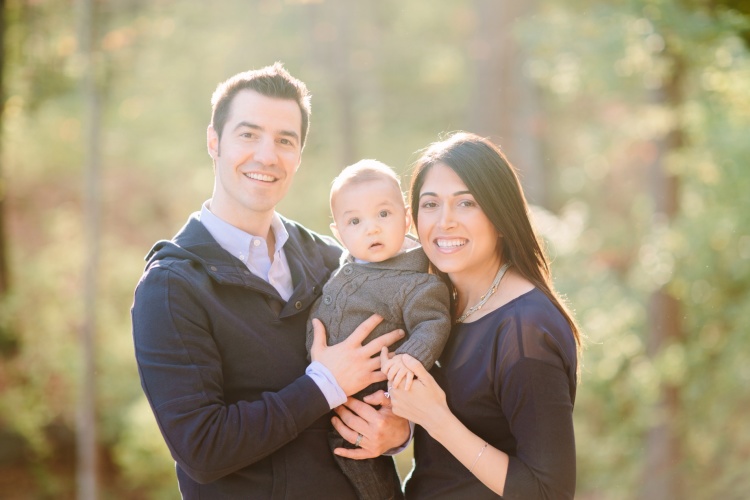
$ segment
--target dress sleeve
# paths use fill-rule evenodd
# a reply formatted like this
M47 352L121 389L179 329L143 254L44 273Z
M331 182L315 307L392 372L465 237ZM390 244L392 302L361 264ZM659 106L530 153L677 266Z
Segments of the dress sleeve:
M440 355L449 337L451 328L451 322L449 302L449 293L446 285L437 276L425 274L426 280L412 281L406 295L403 307L403 318L408 337L395 351L398 355L407 353L419 360L429 370Z
M137 287L132 312L134 344L142 385L173 458L187 474L199 483L211 482L262 459L297 437L299 433L330 410L321 392L310 377L302 376L277 392L263 392L257 401L240 401L229 405L224 401L222 363L219 351L211 333L211 322L198 294L179 273L165 268L156 267L148 271Z
M516 451L510 457L504 493L504 499L550 499L573 498L575 490L576 472L575 442L573 424L573 405L569 375L563 368L562 359L555 363L548 362L555 356L551 349L546 352L543 358L521 356L504 374L498 374L501 383L495 389L516 444ZM540 332L530 332L526 330L524 336L545 336ZM550 345L542 341L541 345Z

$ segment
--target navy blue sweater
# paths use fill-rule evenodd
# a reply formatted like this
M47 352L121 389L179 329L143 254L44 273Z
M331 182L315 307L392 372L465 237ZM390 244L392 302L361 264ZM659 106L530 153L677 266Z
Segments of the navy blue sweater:
M132 313L134 345L142 386L176 464L179 487L185 499L258 498L357 498L335 462L325 437L330 427L328 403L314 382L306 374L305 327L309 307L320 294L324 283L338 264L340 249L327 240L284 218L289 237L284 247L293 278L294 292L285 302L271 285L249 272L244 264L220 247L194 214L172 241L161 241L151 250L145 272L136 289Z
M503 499L573 499L576 483L576 461L573 414L576 390L577 348L571 328L561 313L541 291L535 288L474 322L455 324L447 345L431 373L445 391L448 405L457 418L473 432L510 456ZM416 428L414 442L415 468L406 484L406 499L486 499L499 498L421 427Z

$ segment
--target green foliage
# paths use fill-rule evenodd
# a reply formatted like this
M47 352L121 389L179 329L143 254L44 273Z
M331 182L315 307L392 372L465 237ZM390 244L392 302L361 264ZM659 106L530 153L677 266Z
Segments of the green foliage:
M747 83L748 52L735 35L739 20L732 16L710 17L700 10L687 8L681 3L643 1L625 5L579 2L584 14L572 7L548 1L542 16L526 24L520 35L535 47L529 67L549 98L562 189L577 200L565 206L583 213L584 227L573 231L579 243L569 249L564 236L565 209L555 231L547 233L556 254L557 279L575 307L589 343L585 356L583 379L576 408L580 489L600 498L633 498L644 476L644 442L647 431L663 417L657 404L663 388L679 387L679 420L672 423L678 433L681 457L676 466L683 488L693 498L743 498L750 492L748 481L740 479L748 451L748 432L741 423L750 401L746 388L748 370L742 367L740 352L747 347L746 320L750 286L748 244L750 201L746 195L750 180L743 158L747 158L748 96ZM682 130L686 143L665 159L668 172L677 177L680 189L678 214L672 221L655 215L648 168L656 156L654 143L675 125ZM647 314L649 294L665 284L669 293L680 302L682 338L649 356ZM682 106L670 109L651 98L675 69L668 64L676 57L688 61L681 90ZM532 37L541 30L548 35L542 40Z
M558 289L565 294L588 338L576 413L580 497L608 499L634 498L643 475L645 435L660 416L655 409L662 387L679 386L681 462L677 464L691 498L743 498L750 490L743 468L750 450L750 434L743 417L749 410L746 322L750 294L750 178L746 166L750 117L750 57L743 41L748 13L736 2L703 3L674 0L599 2L546 0L530 18L516 24L516 34L531 55L523 70L539 91L549 206L534 209L536 221L548 242ZM97 308L97 394L100 448L107 475L105 498L177 498L173 465L139 386L131 341L129 307L150 244L173 234L211 193L213 177L205 146L211 94L219 80L239 71L281 60L313 90L312 128L297 181L279 211L321 232L328 233L328 191L332 178L347 163L347 145L356 157L377 157L406 175L416 152L445 131L471 128L468 110L477 61L475 4L467 1L287 2L233 0L210 6L202 2L100 2L98 77L103 90L101 216L102 225ZM10 2L2 168L7 173L12 281L16 287L0 304L0 443L15 451L2 461L31 469L37 498L69 496L74 487L70 468L61 468L54 458L71 447L80 372L79 334L83 315L82 121L75 33L70 2ZM667 158L668 171L680 180L679 210L675 219L654 218L649 166L656 156L655 141L677 123L684 133L685 145ZM652 357L647 332L648 296L662 286L682 304L682 339ZM686 62L681 104L677 109L655 101L654 95L668 79L676 59ZM343 101L350 105L352 123L345 127ZM409 468L409 455L399 457L402 472Z

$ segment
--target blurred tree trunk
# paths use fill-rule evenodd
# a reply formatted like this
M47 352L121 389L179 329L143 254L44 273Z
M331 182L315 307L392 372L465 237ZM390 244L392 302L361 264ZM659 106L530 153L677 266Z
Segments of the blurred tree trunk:
M471 131L490 138L501 147L512 163L519 169L525 193L531 203L547 206L545 181L539 145L539 131L540 113L536 88L532 81L524 76L523 67L525 60L525 51L514 39L513 30L516 21L534 11L535 1L513 0L499 2L495 0L475 0L475 10L478 23L471 49L474 62L474 79L469 121Z
M646 460L640 497L649 500L682 498L679 475L676 469L681 457L680 442L680 424L681 419L680 388L676 383L667 380L662 382L660 400L657 405L655 425L649 431L646 443ZM666 160L670 153L682 147L685 141L678 118L669 132L655 144L658 152L650 168L650 181L654 206L654 225L667 228L678 213L679 178L668 171ZM670 345L681 344L684 340L681 322L682 312L681 302L668 291L668 283L654 292L650 298L648 324L649 328L648 353L653 358L663 353ZM684 62L680 57L669 53L669 48L666 54L672 69L666 82L652 93L652 102L678 114L683 106L682 88L685 68Z
M330 67L334 76L334 82L336 87L339 118L339 135L342 139L341 146L341 167L345 166L355 162L357 157L356 132L357 128L354 112L354 96L351 69L351 50L352 40L351 31L353 22L352 15L353 4L347 0L334 0L332 4L334 8L334 18L336 35L331 54L332 58Z
M97 498L97 441L95 359L97 272L99 260L99 208L100 114L99 91L96 72L96 59L95 36L96 16L94 0L78 0L78 13L79 47L82 66L82 90L85 130L84 140L85 162L84 172L85 190L84 197L86 248L85 264L84 315L81 336L81 350L82 358L79 391L80 397L77 418L77 495L79 500L93 500Z
M353 14L355 6L345 0L332 0L328 2L306 4L307 13L305 26L309 31L308 57L315 65L326 69L335 92L336 131L340 141L339 154L331 173L334 177L346 166L357 160L357 132L354 102L353 79L351 65L352 26L355 22Z
M4 170L2 163L0 161L0 299L8 293L10 287L9 278L5 219L7 192L7 185L3 174ZM2 129L5 100L5 49L5 25L6 19L5 14L6 6L5 0L0 0L0 132ZM0 144L2 144L2 138L0 135ZM2 158L2 152L0 149L0 158Z

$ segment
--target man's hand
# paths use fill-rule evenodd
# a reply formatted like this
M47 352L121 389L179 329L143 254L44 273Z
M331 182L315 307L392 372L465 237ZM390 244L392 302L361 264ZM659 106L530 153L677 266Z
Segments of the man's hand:
M403 446L409 438L410 430L408 421L393 414L383 391L379 391L365 398L370 404L349 397L347 402L334 410L338 416L332 418L333 425L342 437L353 444L357 442L358 436L362 435L358 443L359 447L354 449L338 448L334 450L335 454L343 457L355 459L364 459L377 457L389 450ZM371 404L382 405L377 411Z
M319 320L313 318L314 338L311 350L311 360L321 362L332 374L341 388L348 397L373 383L386 380L386 375L380 371L380 359L376 356L383 347L393 344L404 336L404 330L395 330L379 337L363 346L362 343L377 325L383 320L381 316L374 314L358 326L347 339L340 343L332 346L327 346L325 328Z

